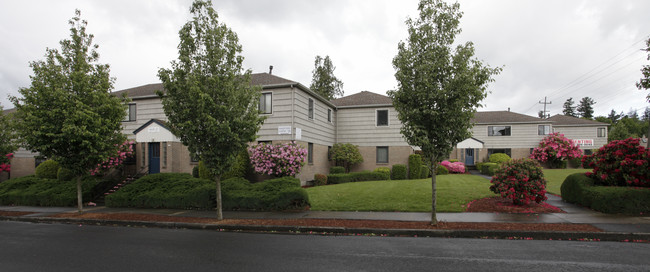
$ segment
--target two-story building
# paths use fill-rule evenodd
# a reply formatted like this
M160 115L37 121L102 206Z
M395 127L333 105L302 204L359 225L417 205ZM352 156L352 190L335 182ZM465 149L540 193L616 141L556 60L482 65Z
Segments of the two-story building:
M416 148L410 146L400 133L401 123L389 97L366 91L329 101L302 84L267 73L256 73L251 76L252 84L261 86L260 112L267 117L258 133L257 142L276 143L295 141L309 151L307 161L298 177L303 182L313 179L316 173L328 174L333 162L329 158L329 151L335 143L351 143L358 146L364 162L353 167L352 171L371 170L381 166L390 167L395 164L407 164L409 155L415 153ZM575 140L580 140L584 149L598 148L606 143L606 124L571 117L559 116L543 119L507 111L476 112L472 129L473 137L459 143L450 156L471 165L486 160L491 153L505 153L514 158L527 157L543 138L552 131L558 131ZM159 83L146 85L114 92L115 96L125 94L131 98L123 125L123 131L129 139L135 142L135 160L129 167L134 171L142 173L177 172L191 172L198 161L168 128L161 98L156 93L163 90L163 85ZM25 150L19 150L12 162L12 178L34 173L35 166L39 163L34 154Z

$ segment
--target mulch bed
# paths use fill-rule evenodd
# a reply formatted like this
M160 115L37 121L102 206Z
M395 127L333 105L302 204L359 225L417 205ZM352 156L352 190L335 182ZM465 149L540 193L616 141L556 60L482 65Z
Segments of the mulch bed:
M518 206L513 204L511 200L501 197L491 197L480 199L468 203L466 212L483 212L506 213L567 213L560 209L544 202L538 204L534 202L524 206Z
M35 212L28 212L10 211L0 211L0 216L20 216L32 214Z
M477 223L455 222L441 222L436 226L432 226L427 222L403 221L375 220L349 220L327 219L225 219L219 222L213 218L181 217L152 214L114 213L87 213L83 214L71 213L63 213L50 216L58 218L76 218L93 219L139 221L176 222L230 225L258 225L281 226L307 226L330 227L363 228L398 229L421 229L468 230L502 230L535 231L565 231L588 232L602 232L602 230L587 224L548 224L526 223Z

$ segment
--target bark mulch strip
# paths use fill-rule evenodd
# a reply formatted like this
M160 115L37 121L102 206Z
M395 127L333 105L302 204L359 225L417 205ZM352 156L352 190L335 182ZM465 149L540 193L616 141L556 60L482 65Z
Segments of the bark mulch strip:
M63 213L49 216L59 218L92 219L138 221L200 223L207 224L236 225L257 225L280 226L306 226L329 227L364 228L397 229L433 229L456 230L506 230L529 231L558 231L581 232L602 232L602 230L587 224L552 224L530 223L480 223L458 222L441 222L436 226L432 226L427 222L403 221L375 220L349 220L327 219L227 219L219 221L213 218L185 217L170 216L153 214L113 213L87 213L83 214L69 213Z
M488 198L478 199L467 204L467 208L466 212L485 212L508 213L566 213L566 212L545 202L539 203L539 204L534 202L524 206L517 206L513 204L511 200L501 197L490 197Z
M28 212L10 211L0 211L0 216L21 216L25 215L34 214L34 212Z

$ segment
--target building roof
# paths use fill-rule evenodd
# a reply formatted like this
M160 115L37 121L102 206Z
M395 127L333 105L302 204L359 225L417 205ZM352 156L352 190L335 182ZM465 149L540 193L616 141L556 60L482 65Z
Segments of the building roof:
M354 107L358 106L387 105L392 105L392 99L386 96L366 91L363 91L356 94L351 95L332 100L331 99L331 103L338 107Z
M546 120L548 120L553 121L553 125L556 126L600 126L609 125L609 124L591 120L588 120L580 118L558 114L551 117Z
M264 87L283 86L293 85L297 85L300 83L293 81L270 74L266 73L256 73L251 75L251 81L252 85L260 85ZM119 96L124 93L129 97L133 98L144 97L157 96L157 91L161 91L164 89L162 83L153 83L132 88L116 91L112 93Z
M506 123L550 123L550 121L546 119L543 119L523 114L507 111L486 111L482 112L476 112L472 121L477 124L483 124Z

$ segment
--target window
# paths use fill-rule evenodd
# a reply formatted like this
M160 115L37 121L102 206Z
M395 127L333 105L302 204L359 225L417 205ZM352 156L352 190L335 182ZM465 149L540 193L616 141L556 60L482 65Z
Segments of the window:
M127 108L126 111L126 115L123 121L136 121L136 104L134 103L130 103Z
M583 151L585 156L586 155L592 155L593 153L594 152L590 149L585 149Z
M606 137L606 128L597 128L597 137Z
M332 156L331 152L332 146L328 146L328 161L331 161L332 160Z
M551 126L549 125L538 125L538 135L547 135L551 133Z
M488 136L510 136L511 134L511 126L488 126Z
M310 119L314 119L314 103L313 99L309 98L308 105L308 118Z
M162 154L162 167L165 168L167 167L167 142L162 142L162 149L163 147Z
M387 146L376 147L376 163L388 163L389 153L388 154L389 151Z
M387 126L389 125L388 118L388 110L377 110L376 113L376 126Z
M309 164L313 164L313 143L308 143L308 162Z
M272 93L262 93L260 97L259 110L262 114L271 114L272 112Z
M488 149L488 157L493 154L496 153L503 153L509 156L510 157L512 157L511 153L511 149L509 148L505 148L507 149Z
M330 109L328 109L328 117L327 115L328 122L330 122L331 124L332 120L332 110Z
M258 144L272 144L272 141L264 140L266 141L258 141Z

